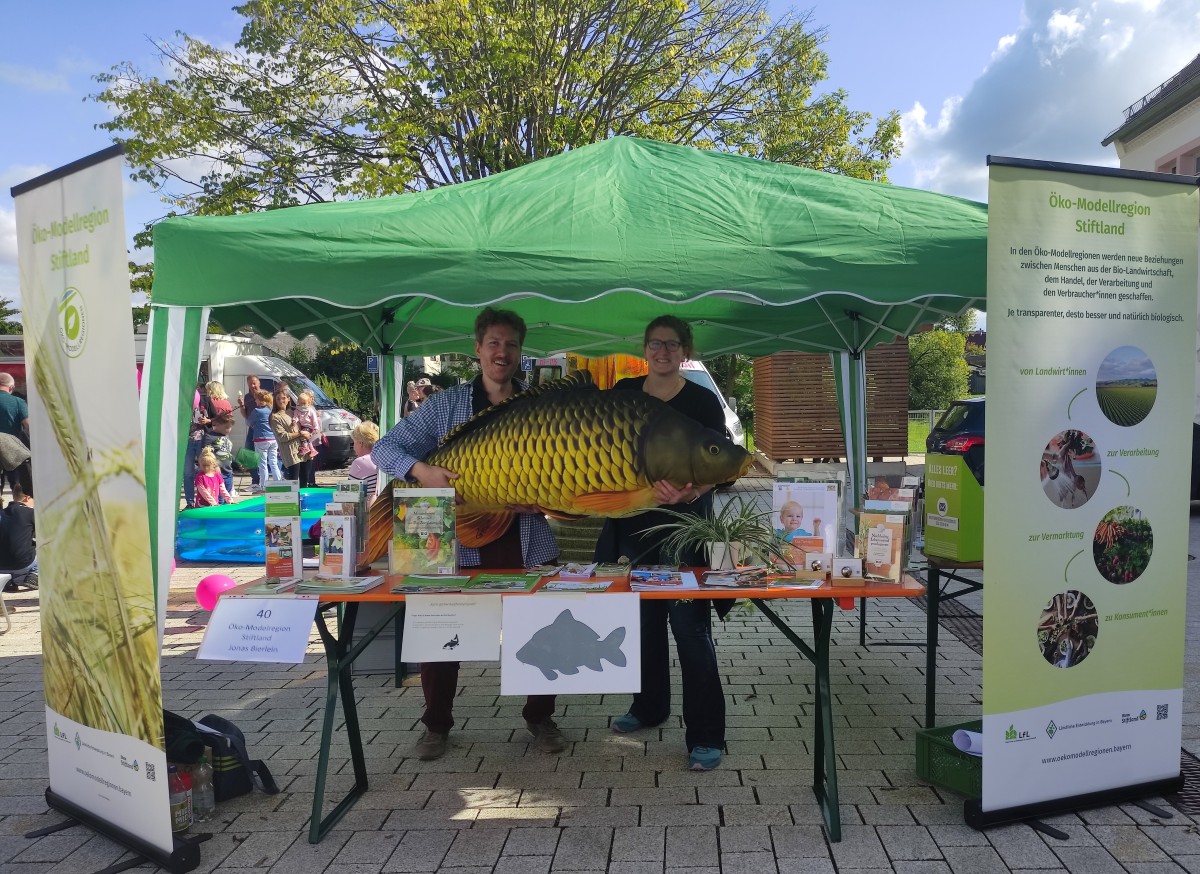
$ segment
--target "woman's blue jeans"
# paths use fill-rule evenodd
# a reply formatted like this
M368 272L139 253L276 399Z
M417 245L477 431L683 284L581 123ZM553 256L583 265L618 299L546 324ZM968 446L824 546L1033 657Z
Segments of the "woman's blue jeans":
M670 649L666 631L669 624L675 640L682 676L682 708L687 748L704 747L723 749L725 744L725 701L712 635L710 601L702 599L682 600L642 599L640 603L641 625L641 692L635 694L629 711L646 726L662 724L671 712Z

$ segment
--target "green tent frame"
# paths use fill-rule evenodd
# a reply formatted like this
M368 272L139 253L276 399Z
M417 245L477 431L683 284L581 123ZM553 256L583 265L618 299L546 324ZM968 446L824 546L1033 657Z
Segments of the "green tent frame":
M385 427L393 420L400 400L396 368L401 356L473 351L472 323L477 310L490 303L517 309L529 324L526 354L639 352L643 324L666 311L691 321L698 350L706 356L735 352L760 356L785 349L833 354L853 494L861 494L866 462L863 351L970 308L985 307L987 206L959 198L648 140L618 137L472 182L396 197L312 205L237 216L172 218L156 228L151 324L145 367L151 376L142 400L156 579L169 579L183 448L177 438L187 420L205 327L211 315L225 327L348 339L380 355Z

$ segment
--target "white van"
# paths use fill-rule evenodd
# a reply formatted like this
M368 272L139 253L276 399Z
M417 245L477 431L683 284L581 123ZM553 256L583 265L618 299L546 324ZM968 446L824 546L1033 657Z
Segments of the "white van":
M713 378L705 366L699 361L684 360L681 365L681 373L686 379L708 389L715 394L719 401L725 417L726 429L731 440L744 448L746 444L744 429L740 420L726 398L722 395Z

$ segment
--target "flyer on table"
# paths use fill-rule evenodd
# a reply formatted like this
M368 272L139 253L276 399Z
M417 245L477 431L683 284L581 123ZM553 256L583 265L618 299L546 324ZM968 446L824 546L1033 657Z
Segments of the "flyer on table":
M22 298L22 317L28 363L29 420L36 496L49 777L53 792L167 852L172 848L167 798L156 602L149 549L149 528L132 328L128 310L112 302L129 299L128 266L122 208L122 158L101 153L79 170L29 187L19 186L15 201Z
M1134 174L1105 175L1000 162L991 166L988 256L988 466L1004 475L989 477L985 491L984 744L983 811L994 810L1177 777L1182 718L1189 482L1196 348L1198 195L1196 187Z

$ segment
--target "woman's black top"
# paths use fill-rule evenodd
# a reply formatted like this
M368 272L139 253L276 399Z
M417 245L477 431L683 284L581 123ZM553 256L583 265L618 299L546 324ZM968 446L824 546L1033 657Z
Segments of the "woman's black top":
M633 516L606 520L595 551L595 561L611 563L624 556L634 565L658 564L669 563L670 556L660 555L661 541L669 535L657 532L649 535L642 534L646 529L676 520L656 509ZM666 403L674 409L719 434L725 434L724 413L716 396L706 388L685 379L681 390ZM713 493L711 490L693 502L665 506L668 510L697 515L712 515ZM685 566L705 565L708 561L701 548L683 552L680 563ZM611 390L642 391L646 376L622 379Z

